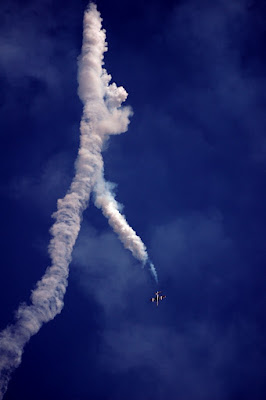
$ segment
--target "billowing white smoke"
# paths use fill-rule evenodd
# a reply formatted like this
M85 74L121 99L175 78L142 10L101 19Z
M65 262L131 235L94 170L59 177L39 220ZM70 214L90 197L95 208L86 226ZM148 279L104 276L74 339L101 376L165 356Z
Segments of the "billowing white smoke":
M120 213L118 204L114 198L108 183L103 180L103 161L101 153L104 143L109 135L122 133L127 130L131 113L130 107L120 107L127 97L126 91L121 87L117 87L115 83L109 84L111 78L103 68L103 55L107 48L105 32L101 27L101 17L95 6L92 2L84 15L84 26L82 52L79 61L78 83L79 82L78 94L84 105L80 129L81 134L79 151L75 166L76 173L69 190L64 198L58 200L57 210L54 214L55 222L51 229L52 238L49 245L49 252L51 259L51 265L47 270L32 292L30 305L22 304L16 312L16 322L8 327L0 333L0 400L2 399L7 387L12 371L20 364L24 346L29 340L32 335L36 334L44 323L54 318L63 309L63 300L66 289L72 250L79 233L82 213L87 206L91 191L95 189L95 204L102 209L104 214L126 248L130 250L134 256L144 264L148 261L148 256L144 244ZM150 262L151 271L157 281L156 271Z

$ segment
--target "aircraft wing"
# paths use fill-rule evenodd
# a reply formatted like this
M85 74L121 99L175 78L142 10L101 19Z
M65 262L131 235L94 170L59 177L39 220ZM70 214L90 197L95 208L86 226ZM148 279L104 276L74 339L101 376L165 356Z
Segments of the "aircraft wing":
M151 298L150 300L151 302L155 302L157 300L155 298Z

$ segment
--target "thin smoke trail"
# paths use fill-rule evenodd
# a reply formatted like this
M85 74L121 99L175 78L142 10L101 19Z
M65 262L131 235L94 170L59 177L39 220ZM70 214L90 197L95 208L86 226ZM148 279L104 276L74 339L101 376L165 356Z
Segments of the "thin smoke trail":
M157 272L153 264L149 259L146 247L134 230L129 226L125 216L121 214L122 205L116 201L113 192L113 184L104 180L103 171L99 176L93 190L95 195L95 205L99 208L101 208L104 215L108 220L109 224L118 235L125 248L131 251L134 257L140 261L144 265L148 262L150 269L150 271L157 284L158 280Z
M150 271L156 282L157 284L158 282L158 277L156 269L154 265L151 261L148 261L150 269Z
M85 12L82 51L79 60L78 82L79 82L78 94L84 105L82 119L80 125L80 145L75 165L76 173L68 192L64 198L58 200L57 210L53 215L55 222L50 231L52 238L48 247L51 260L51 264L32 292L30 305L22 303L16 313L15 322L0 333L0 400L2 400L12 373L20 364L24 347L31 337L38 332L42 325L55 317L63 308L63 300L66 290L72 251L80 229L82 214L88 204L91 192L95 188L96 196L95 200L109 220L110 224L118 234L126 248L132 251L133 255L144 263L148 261L146 249L141 240L127 223L124 217L120 214L118 205L103 178L103 161L101 153L105 142L109 135L122 133L127 130L131 113L130 107L120 107L127 97L125 89L109 83L111 78L103 67L103 55L107 48L105 32L102 28L100 15L96 8L95 4L91 3ZM104 203L109 192L111 197L109 206ZM105 190L100 194L99 189L103 185Z
M102 175L98 179L94 188L95 198L95 205L99 208L101 208L104 215L108 220L109 224L118 235L125 248L130 250L135 258L145 264L148 259L148 255L145 246L134 230L129 226L126 220L125 216L120 213L121 205L116 201L112 192L112 187L113 185L105 181Z

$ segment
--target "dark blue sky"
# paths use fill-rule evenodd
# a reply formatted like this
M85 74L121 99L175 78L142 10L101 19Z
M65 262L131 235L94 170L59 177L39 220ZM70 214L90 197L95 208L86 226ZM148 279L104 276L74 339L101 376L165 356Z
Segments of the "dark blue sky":
M264 1L226 0L139 1L103 0L97 2L107 34L109 49L105 56L106 67L116 83L125 87L129 95L127 102L134 110L128 132L111 138L104 153L106 179L118 184L116 191L118 201L124 204L127 220L142 238L158 271L160 287L168 297L158 308L148 301L156 288L149 275L123 247L98 209L91 203L84 215L81 231L74 250L64 308L61 314L44 326L25 348L22 363L13 375L5 399L123 400L175 399L186 400L261 400L266 398L265 292L266 232L265 191L266 159L266 6ZM79 125L83 107L77 95L77 57L81 50L83 13L87 5L85 1L21 1L5 0L0 9L0 132L1 210L0 329L12 322L14 313L20 303L29 300L30 292L49 264L47 247L57 199L64 197L73 176L79 141Z

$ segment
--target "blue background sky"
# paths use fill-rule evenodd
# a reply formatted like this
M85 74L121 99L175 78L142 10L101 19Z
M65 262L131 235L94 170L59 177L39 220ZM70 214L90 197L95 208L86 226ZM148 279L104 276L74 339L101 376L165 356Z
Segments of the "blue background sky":
M156 288L149 275L122 246L100 211L91 204L86 211L70 268L69 284L62 313L42 328L26 347L21 366L15 372L5 399L121 400L126 399L235 400L266 399L265 249L266 101L266 6L264 1L226 0L139 1L103 0L97 2L107 34L109 49L105 56L106 67L116 83L125 87L129 94L127 104L132 106L134 112L128 132L111 138L104 154L106 178L117 183L117 199L125 205L124 211L128 221L142 238L158 271L160 287L168 297L157 309L148 301ZM79 127L82 105L77 95L77 58L81 47L83 14L87 1L21 1L5 0L0 8L0 120L1 224L0 329L13 321L13 314L20 302L28 300L32 289L49 264L47 247L57 199L64 196L72 179L79 142Z

